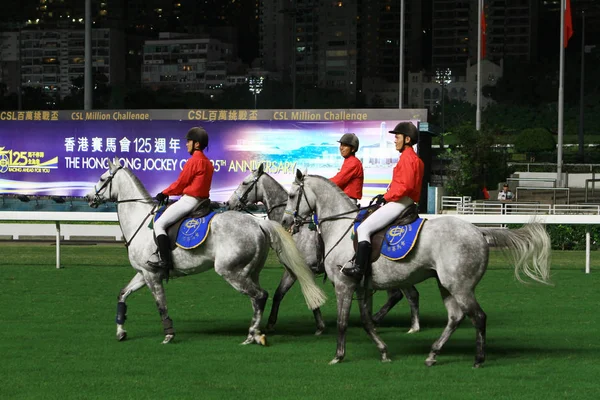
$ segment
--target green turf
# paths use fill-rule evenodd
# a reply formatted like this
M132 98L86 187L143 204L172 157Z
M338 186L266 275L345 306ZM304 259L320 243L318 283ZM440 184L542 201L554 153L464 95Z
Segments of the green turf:
M598 307L600 300L600 253L592 253L592 274L584 274L584 252L554 252L553 257L553 287L519 284L501 256L493 252L489 269L477 290L478 298L488 317L488 358L484 369L473 370L474 330L466 320L445 347L435 368L426 368L423 362L431 345L445 325L445 311L433 280L417 286L421 294L422 332L408 336L409 314L405 301L400 303L378 330L389 347L392 364L381 364L375 347L360 327L357 306L353 306L345 363L333 366L326 365L335 353L335 303L330 283L323 286L331 298L322 310L329 330L321 337L315 337L312 313L306 309L297 286L292 289L282 304L277 333L268 336L269 347L239 346L245 338L251 314L251 304L212 271L166 284L170 310L177 333L174 344L161 345L162 329L154 302L146 288L128 298L127 342L116 342L114 321L117 293L133 275L123 246L61 246L64 269L55 269L55 248L48 244L41 245L0 243L0 303L2 307L0 351L2 357L0 399L218 399L227 398L260 399L389 399L472 399L491 398L547 399L560 398L585 399L597 398L600 354ZM282 271L272 258L261 276L263 286L273 295ZM384 301L385 293L377 293L376 306Z

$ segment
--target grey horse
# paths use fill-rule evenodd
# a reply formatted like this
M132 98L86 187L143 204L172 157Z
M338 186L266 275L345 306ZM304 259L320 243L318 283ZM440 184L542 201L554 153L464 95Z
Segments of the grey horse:
M507 254L511 255L516 277L521 281L523 274L537 282L549 283L550 238L543 226L537 223L529 223L518 230L479 228L461 219L449 216L428 220L423 224L420 235L411 253L404 260L394 261L381 257L372 264L372 285L374 289L400 288L416 284L429 278L436 278L448 316L447 324L439 339L435 341L425 362L428 367L434 365L442 348L466 315L470 318L476 330L476 351L474 367L481 367L485 361L486 315L475 298L474 290L487 268L489 253L488 241L506 249ZM290 192L282 224L287 227L301 223L315 211L321 219L331 217L326 223L320 223L325 249L330 255L325 262L325 268L330 279L334 282L337 301L338 334L336 354L330 364L340 363L344 358L346 333L353 292L357 291L360 298L364 299L364 288L340 272L340 267L350 262L354 253L347 220L332 218L351 211L356 206L328 179L319 176L305 175L298 171ZM359 304L363 326L378 348L382 361L389 361L387 346L376 332L366 303L363 299Z
M265 263L270 247L274 249L282 265L298 278L308 307L312 309L320 307L325 301L325 293L315 284L313 275L298 251L291 236L278 223L266 220L260 221L244 213L228 211L213 216L209 236L202 245L190 250L176 248L173 252L174 269L169 273L173 278L204 272L212 268L239 292L250 297L254 311L247 337L243 344L257 343L265 345L266 337L258 330L268 295L259 285L259 274ZM165 336L163 343L171 342L175 334L172 321L168 314L165 294L162 281L166 276L165 270L156 270L147 265L147 261L156 250L152 229L148 225L155 212L156 204L137 177L127 168L121 167L115 158L114 163L109 161L109 168L86 197L91 207L97 207L101 202L116 201L119 221L127 247L129 260L136 273L134 277L119 293L117 308L117 340L124 340L127 335L124 326L126 315L126 299L133 292L145 286L149 288L155 299L162 322Z
M264 171L264 164L262 164L242 181L226 203L229 209L236 210L246 210L249 204L262 203L266 208L266 213L269 219L277 221L282 220L289 193L277 180ZM307 224L303 224L293 236L295 242L307 264L316 275L324 272L322 245L318 246L320 239L317 229L309 229ZM413 285L402 290L394 289L388 291L388 300L373 317L375 323L380 323L390 310L406 295L411 311L411 325L408 333L420 332L419 307L419 293ZM294 276L285 271L274 296L271 311L268 319L267 332L273 330L276 323L281 302L296 280ZM321 334L325 328L320 309L313 310L317 329L315 335Z

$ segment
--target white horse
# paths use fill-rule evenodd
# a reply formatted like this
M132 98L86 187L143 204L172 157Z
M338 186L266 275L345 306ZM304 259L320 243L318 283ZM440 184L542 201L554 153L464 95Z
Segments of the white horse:
M211 222L210 233L202 245L190 250L178 248L172 251L174 268L170 273L173 278L204 272L212 268L239 292L250 296L254 312L247 337L243 344L256 343L265 345L266 339L259 329L261 318L269 294L259 286L259 274L265 263L270 247L275 250L280 261L300 281L302 292L309 308L314 309L319 307L325 302L325 293L315 284L313 274L304 262L291 237L278 223L271 221L260 221L246 214L233 211L215 214ZM162 322L165 335L163 343L169 343L174 336L173 323L168 314L165 294L162 282L167 276L167 271L154 269L146 263L156 250L152 229L148 225L155 212L156 204L138 179L129 169L121 167L115 157L114 163L109 161L109 170L102 175L99 181L86 197L91 207L97 207L101 202L114 201L118 206L117 211L130 262L137 274L119 293L117 309L117 340L123 340L127 337L124 325L126 317L126 299L133 292L147 285L155 298Z
M288 197L288 193L284 187L264 170L264 164L261 163L258 169L254 170L251 174L244 178L226 203L229 209L236 210L247 210L249 204L262 203L266 208L267 218L278 222L282 220ZM325 272L323 262L323 258L327 255L323 253L321 236L316 229L311 229L304 223L293 236L295 243L307 264L315 274L321 274ZM419 309L419 293L413 285L402 290L388 290L388 302L373 316L374 323L379 323L396 304L406 295L411 311L411 325L408 333L414 333L420 331ZM267 331L273 330L276 323L281 302L296 280L294 276L285 271L274 296L270 314L268 320ZM319 308L313 311L317 329L315 335L321 334L326 328Z
M441 336L433 345L425 363L429 366L434 365L439 352L466 315L471 319L476 331L476 353L474 367L482 366L485 359L486 315L475 298L474 290L487 268L489 253L488 239L498 246L505 247L513 257L515 274L519 280L523 274L536 281L543 283L549 283L550 238L542 225L533 223L516 230L483 229L455 217L444 217L426 221L423 225L417 242L409 255L400 261L393 261L381 256L373 265L371 280L374 289L401 288L416 284L428 278L436 278L448 315L448 322ZM334 217L352 212L355 206L337 187L327 179L319 176L305 175L297 170L296 179L291 188L285 214L282 222L284 226L302 223L315 211L321 220L328 219L326 223L320 222L326 252L330 254L324 265L329 278L334 282L337 300L338 335L336 355L330 363L339 363L345 358L345 338L353 293L358 290L359 298L364 299L365 290L353 280L340 272L340 267L350 262L354 255L354 250L348 227L351 222ZM365 301L359 301L362 322L366 330L379 349L382 361L389 361L386 345L376 332Z

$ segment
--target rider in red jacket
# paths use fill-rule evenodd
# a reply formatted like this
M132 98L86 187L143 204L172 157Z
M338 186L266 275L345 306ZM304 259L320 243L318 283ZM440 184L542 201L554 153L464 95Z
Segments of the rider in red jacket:
M359 138L353 133L346 133L339 139L340 147L340 153L344 160L341 169L335 176L330 179L352 199L356 202L362 198L362 192L364 177L363 167L361 162L355 155L359 147Z
M171 195L183 195L179 200L167 208L154 224L154 228L160 256L160 261L148 261L148 265L156 268L173 269L170 244L166 231L169 226L195 209L203 200L208 199L214 170L213 165L203 152L208 145L208 135L204 128L194 127L186 133L187 149L191 156L185 164L177 180L154 197L161 203Z
M395 134L396 149L401 153L400 159L394 169L392 180L386 193L375 197L377 205L382 205L357 228L358 247L353 266L346 268L341 271L346 275L357 279L362 277L371 253L371 235L390 224L408 206L419 201L424 173L424 164L411 147L418 142L418 130L411 122L400 122L390 133Z

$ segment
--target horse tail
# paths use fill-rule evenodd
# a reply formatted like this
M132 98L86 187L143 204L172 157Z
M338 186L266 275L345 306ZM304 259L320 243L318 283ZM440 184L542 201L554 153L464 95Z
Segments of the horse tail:
M550 284L550 270L551 240L546 230L542 224L534 222L525 225L521 228L512 230L507 229L485 228L479 228L486 236L492 239L488 242L492 246L502 247L507 250L515 268L515 276L520 282L524 282L520 274L524 274L531 279L544 284Z
M300 284L302 292L308 307L313 310L318 308L324 304L327 297L320 287L316 285L312 271L306 264L302 256L298 250L292 237L279 223L269 220L262 220L260 223L262 229L270 236L271 246L275 251L279 260L289 272L296 277Z

